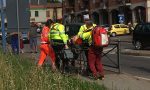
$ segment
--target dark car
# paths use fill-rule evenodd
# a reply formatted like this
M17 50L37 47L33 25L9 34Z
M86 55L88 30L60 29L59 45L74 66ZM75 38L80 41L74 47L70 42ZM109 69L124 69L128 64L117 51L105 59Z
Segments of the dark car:
M22 36L23 42L24 44L28 44L29 42L28 36L27 32L22 32Z
M78 34L80 27L84 24L82 23L74 23L70 24L66 24L65 27L66 34L70 37L69 38Z
M135 28L133 32L133 40L132 41L135 48L135 49L140 50L138 49L142 49L149 46L150 44L150 23L140 23L142 24L138 24Z
M103 24L105 25L100 25L105 28L108 33L109 28L109 25L107 24Z

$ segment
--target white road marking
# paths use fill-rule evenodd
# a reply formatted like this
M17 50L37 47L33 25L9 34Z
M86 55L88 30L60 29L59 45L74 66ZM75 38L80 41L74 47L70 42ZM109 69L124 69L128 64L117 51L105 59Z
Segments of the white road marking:
M148 58L149 60L150 56L132 56L135 57L144 58Z
M133 76L136 78L141 79L148 81L150 81L150 79L148 78L141 77L137 76Z
M134 78L143 80L150 81L150 78L147 78L138 76L131 74L123 72L123 74L127 75L128 76L134 77Z

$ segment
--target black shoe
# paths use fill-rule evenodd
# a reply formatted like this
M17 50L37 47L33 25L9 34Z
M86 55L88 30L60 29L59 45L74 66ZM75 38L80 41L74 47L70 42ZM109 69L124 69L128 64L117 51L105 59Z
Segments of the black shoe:
M98 79L103 80L104 80L104 76L99 76Z

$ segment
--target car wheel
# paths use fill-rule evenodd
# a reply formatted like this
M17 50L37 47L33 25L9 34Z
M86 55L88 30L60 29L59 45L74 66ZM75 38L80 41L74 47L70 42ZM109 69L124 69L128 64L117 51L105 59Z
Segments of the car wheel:
M126 30L124 30L124 34L128 34L128 31Z
M143 48L141 47L143 47L141 42L139 41L135 41L135 46L134 44L135 48L135 49L139 50Z
M116 35L116 33L114 32L110 35L113 37L117 36Z

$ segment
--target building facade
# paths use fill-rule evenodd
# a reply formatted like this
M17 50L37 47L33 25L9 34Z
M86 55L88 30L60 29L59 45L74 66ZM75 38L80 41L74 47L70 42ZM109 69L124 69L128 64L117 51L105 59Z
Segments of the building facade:
M44 22L48 19L56 19L54 20L62 18L62 3L58 0L31 0L29 1L30 5L30 17L31 15L30 20L32 23L33 21L36 22Z
M30 8L30 22L45 22L47 18L46 12L47 10L45 6L43 5L31 5Z
M125 23L126 24L130 22L134 23L145 22L149 22L150 20L150 0L64 0L63 4L64 18L70 22L82 22L83 20L83 14L87 14L85 13L88 12L90 16L95 23L100 25L107 24Z

